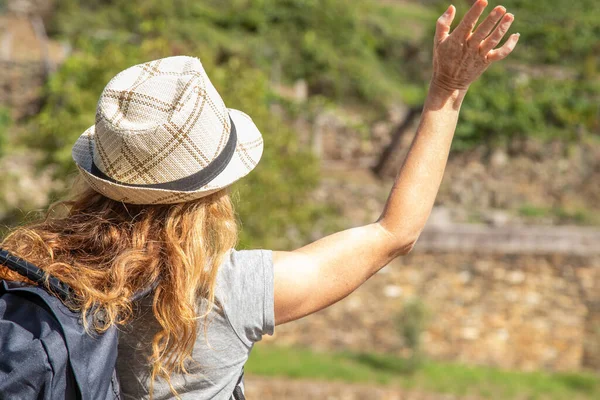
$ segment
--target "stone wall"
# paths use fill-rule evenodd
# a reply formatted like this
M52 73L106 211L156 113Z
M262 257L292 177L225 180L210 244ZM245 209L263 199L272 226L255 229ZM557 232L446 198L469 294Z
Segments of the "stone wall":
M590 257L600 255L600 229L587 227L565 226L558 227L536 226L491 226L480 224L446 224L436 221L435 214L419 237L419 249L428 251L462 253L495 254L526 255L543 255L547 254Z
M504 255L465 253L436 253L420 251L418 245L414 252L393 262L345 300L313 316L277 328L274 340L277 344L300 345L322 350L345 350L383 352L406 356L412 354L403 341L398 321L406 304L416 301L422 303L427 311L427 323L422 335L422 349L431 358L525 370L574 370L582 368L600 368L600 294L595 290L600 282L600 256L583 257L564 255Z

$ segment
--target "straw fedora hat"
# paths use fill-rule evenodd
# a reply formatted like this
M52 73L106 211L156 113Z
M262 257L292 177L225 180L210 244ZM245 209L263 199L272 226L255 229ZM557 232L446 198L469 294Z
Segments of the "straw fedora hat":
M250 117L238 110L228 109L209 79L199 59L185 56L177 56L157 60L131 67L116 75L105 87L98 102L95 123L80 136L72 150L72 156L81 174L94 190L114 200L136 204L168 204L189 201L208 195L230 185L250 172L260 160L263 150L263 138Z

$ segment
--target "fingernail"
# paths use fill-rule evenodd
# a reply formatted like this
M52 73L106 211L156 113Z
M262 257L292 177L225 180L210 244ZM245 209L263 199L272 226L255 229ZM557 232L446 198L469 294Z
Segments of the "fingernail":
M452 10L453 5L450 5L448 9L446 10L445 14L450 14Z

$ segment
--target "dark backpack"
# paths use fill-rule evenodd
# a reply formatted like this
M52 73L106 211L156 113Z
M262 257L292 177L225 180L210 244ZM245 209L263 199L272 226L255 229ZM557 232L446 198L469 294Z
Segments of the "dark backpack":
M55 278L50 278L47 283L55 296L39 286L32 286L17 282L0 280L0 399L34 399L38 400L65 399L98 400L121 398L115 368L117 355L118 331L114 325L102 334L87 334L81 323L81 314L71 311L58 297L68 296L71 289ZM45 281L45 273L35 266L0 249L0 263L39 284Z
M33 264L19 258L0 248L0 263L41 286L31 286L20 282L0 280L0 399L27 399L46 400L59 399L96 400L121 399L119 384L115 369L118 343L118 330L114 325L102 334L88 334L81 323L81 314L70 310L58 297L67 298L72 290L64 283L53 277L47 279L52 294L42 287L46 279L45 273ZM244 394L241 388L244 375L242 371L232 395L231 400L245 400ZM152 292L154 286L133 295L132 301L137 301Z

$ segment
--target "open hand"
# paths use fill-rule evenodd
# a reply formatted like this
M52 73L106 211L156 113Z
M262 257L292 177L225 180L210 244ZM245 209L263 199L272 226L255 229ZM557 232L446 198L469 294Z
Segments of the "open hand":
M519 34L512 34L504 45L496 49L496 47L504 37L514 20L514 16L506 11L505 7L499 6L495 7L484 21L473 31L476 24L487 5L487 0L477 0L454 31L450 34L450 28L456 14L456 9L452 6L438 19L435 33L433 62L434 70L432 84L447 90L465 90L494 62L504 59L514 50L519 38Z

